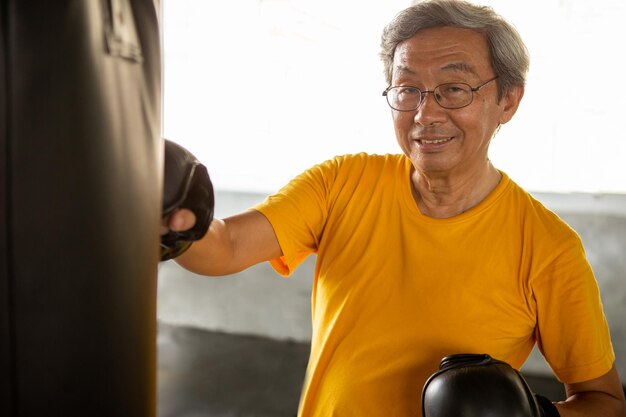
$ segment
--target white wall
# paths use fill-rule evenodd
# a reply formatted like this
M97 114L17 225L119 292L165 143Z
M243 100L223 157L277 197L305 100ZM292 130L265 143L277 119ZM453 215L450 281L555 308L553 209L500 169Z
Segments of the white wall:
M388 108L381 94L386 86L378 56L381 29L409 0L364 1L358 0L163 0L164 60L164 135L192 149L210 168L218 189L273 192L305 168L339 154L365 151L372 153L398 152ZM491 159L526 189L560 192L626 192L626 169L622 166L626 150L626 134L621 123L626 110L626 96L621 92L622 74L626 58L623 42L626 37L626 0L483 0L517 27L530 50L531 64L525 97L515 118L503 128L492 144Z

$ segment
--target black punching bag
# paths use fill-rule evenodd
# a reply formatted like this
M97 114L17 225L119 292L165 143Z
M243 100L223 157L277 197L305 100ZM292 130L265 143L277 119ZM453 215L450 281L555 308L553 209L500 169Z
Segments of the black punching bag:
M82 417L142 417L155 415L156 346L156 281L159 247L163 145L160 135L160 52L157 11L153 0L0 0L0 417Z

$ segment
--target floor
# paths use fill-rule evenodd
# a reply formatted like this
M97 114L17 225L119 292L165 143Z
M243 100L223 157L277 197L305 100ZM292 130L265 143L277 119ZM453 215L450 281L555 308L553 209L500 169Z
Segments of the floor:
M158 339L158 417L295 417L309 350L308 344L283 342L252 336L239 336L160 324Z
M309 353L309 345L304 343L282 342L258 337L234 335L160 324L158 339L159 362L158 367L158 417L295 417L300 391ZM563 399L563 387L554 379L524 375L533 390L553 400Z

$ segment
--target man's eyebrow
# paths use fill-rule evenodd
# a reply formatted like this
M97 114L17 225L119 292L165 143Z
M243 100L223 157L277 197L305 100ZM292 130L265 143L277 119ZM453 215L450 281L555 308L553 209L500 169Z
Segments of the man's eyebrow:
M417 73L405 65L403 65L400 64L396 66L395 69L396 72L413 74L414 75Z
M444 65L441 69L442 71L451 72L460 72L478 75L472 66L466 63L462 62L455 62ZM400 64L395 66L394 71L399 73L412 75L416 75L418 73L413 70L405 65Z
M455 63L449 63L442 67L442 70L447 71L452 71L469 73L474 75L478 75L477 73L472 66L466 63L462 62L457 62Z

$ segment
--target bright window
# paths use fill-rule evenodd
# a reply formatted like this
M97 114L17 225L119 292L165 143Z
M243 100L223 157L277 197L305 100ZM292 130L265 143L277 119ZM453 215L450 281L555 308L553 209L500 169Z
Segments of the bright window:
M164 65L164 135L188 147L207 165L217 189L273 192L307 167L340 154L360 152L399 153L392 126L390 112L381 94L386 85L378 56L381 28L410 1L391 0L366 2L353 0L162 0ZM626 95L622 92L626 7L624 0L502 0L485 1L517 27L531 52L531 65L525 97L515 118L503 127L492 143L491 160L521 185L533 191L626 193L626 132L623 121L626 114Z

